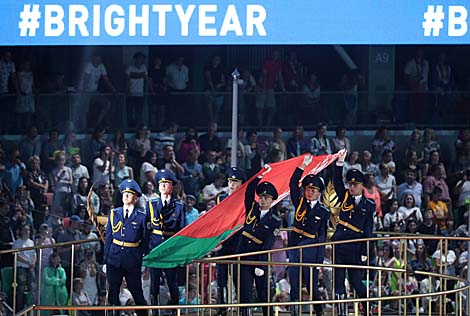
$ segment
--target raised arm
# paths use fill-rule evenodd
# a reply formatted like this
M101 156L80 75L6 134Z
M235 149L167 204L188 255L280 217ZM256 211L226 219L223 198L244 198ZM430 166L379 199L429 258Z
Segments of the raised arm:
M333 175L333 180L334 188L337 194L339 199L342 201L344 197L346 191L344 186L342 174L344 161L346 156L347 152L346 150L340 150L338 153L340 154L339 157L334 166Z

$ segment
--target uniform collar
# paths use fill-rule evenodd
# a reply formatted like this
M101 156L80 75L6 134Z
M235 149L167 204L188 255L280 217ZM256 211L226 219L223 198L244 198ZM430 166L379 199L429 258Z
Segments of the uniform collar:
M358 205L362 199L362 195L357 195L359 196L355 196L353 197L355 202L355 205Z
M135 205L131 205L127 207L125 206L123 206L123 218L125 215L127 210L128 214L129 219L133 213L134 209L135 209Z
M315 207L318 202L318 200L314 200L312 201L308 201L309 204L312 210L314 207Z

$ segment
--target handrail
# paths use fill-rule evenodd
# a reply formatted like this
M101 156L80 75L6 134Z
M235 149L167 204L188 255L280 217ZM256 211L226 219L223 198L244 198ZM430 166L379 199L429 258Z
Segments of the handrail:
M94 238L92 239L82 240L78 240L67 242L57 243L46 245L40 245L29 247L19 248L4 250L0 251L0 255L15 253L31 250L34 250L48 248L52 248L65 247L80 244L100 241L102 240L98 238Z

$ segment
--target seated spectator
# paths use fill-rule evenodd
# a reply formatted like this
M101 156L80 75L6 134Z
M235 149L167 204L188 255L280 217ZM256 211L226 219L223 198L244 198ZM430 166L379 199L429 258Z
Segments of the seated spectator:
M390 199L389 201L388 199L386 213L384 216L384 223L383 223L385 232L386 231L391 231L391 227L393 223L401 229L405 225L405 221L403 217L398 211L398 202L394 199Z
M187 161L182 164L184 170L184 174L180 177L183 182L186 192L195 196L199 196L199 195L204 184L204 176L203 172L202 165L198 163L198 159L199 153L197 150L191 150L187 158Z
M395 176L391 175L388 167L384 163L380 163L379 169L380 173L375 179L380 193L382 198L382 202L386 202L387 200L394 199L396 190L396 185Z
M415 271L427 272L431 272L432 267L432 263L427 254L427 250L422 240L419 240L416 246L416 252L414 257L411 262L411 268ZM416 277L418 281L422 281L423 279L427 278L427 276L422 274L416 274Z
M157 168L160 169L164 169L171 170L175 175L179 176L179 175L184 173L184 169L181 165L181 164L176 161L176 157L174 149L172 145L165 145L163 149L163 156L159 159L157 161Z
M146 155L144 161L141 166L140 169L140 179L139 183L142 185L147 181L155 182L154 181L155 176L158 171L157 166L157 154L151 150L149 150Z
M81 278L75 278L73 281L72 303L73 306L91 306L91 302L90 298L85 290L83 290L83 282ZM90 315L89 311L83 310L78 310L78 311L77 315L82 316L88 316Z
M423 160L424 156L424 146L422 142L421 141L421 133L419 129L414 129L411 135L405 151L405 156L408 157L409 152L412 151L416 152L417 159L417 163L419 163Z
M413 150L408 150L407 153L404 169L406 173L409 170L414 170L416 173L416 178L418 182L422 182L422 169L419 163L418 164L418 159L417 152ZM398 174L397 176L401 178L404 175ZM406 179L406 175L405 173L405 177Z
M199 210L194 207L195 206L197 202L196 197L190 194L189 194L187 195L186 196L186 201L185 205L186 217L185 224L186 226L190 224L199 218Z
M422 222L423 221L423 217L422 216L421 211L415 204L414 195L409 193L404 196L404 201L399 208L398 211L402 216L406 222L412 219L414 219L418 224Z
M378 176L379 174L379 170L378 166L371 161L372 156L370 152L368 150L364 150L362 153L361 162L361 169L363 173L368 174L373 174L374 176Z
M207 203L210 200L212 200L216 198L219 194L223 192L228 193L228 187L224 187L225 181L225 175L221 174L214 180L214 182L210 184L205 186L202 191L203 197L203 201Z
M203 163L202 167L202 171L203 177L205 181L205 184L209 184L213 182L222 172L219 166L216 162L217 156L216 152L212 150L208 150L205 152L206 156L206 162Z
M61 267L61 259L59 255L55 253L52 253L49 258L49 264L44 270L43 275L41 297L40 301L41 305L52 306L66 306L68 298L67 287L67 282L65 270Z
M395 174L396 166L395 162L393 160L393 153L391 150L387 149L385 149L382 154L382 158L381 162L383 163L389 168L390 174L394 175Z
M133 168L127 165L126 157L124 153L118 153L117 156L117 162L116 166L114 170L114 186L117 187L121 184L124 179L134 179L134 175Z
M400 184L397 189L397 198L400 205L404 205L406 201L404 199L406 194L412 194L414 199L415 205L416 207L420 208L422 203L421 199L423 190L422 186L416 179L416 174L417 176L416 170L412 169L408 169L406 172L406 182Z
M408 254L407 259L409 264L413 258L414 254L415 256L417 246L420 241L422 240L418 239L408 239L407 244L407 252ZM412 218L406 221L406 225L404 231L405 234L413 235L417 235L417 224L416 219Z
M159 197L160 196L156 193L155 186L152 181L145 181L142 187L142 195L139 199L139 200L138 204L142 206L145 209L149 202L151 200Z
M200 135L198 139L200 146L201 153L203 157L207 157L207 152L210 151L214 151L219 156L222 150L222 143L220 139L217 135L218 124L215 122L210 122L208 126L207 133Z
M447 222L448 219L452 218L452 212L449 212L446 204L441 200L442 196L442 191L440 188L436 187L431 195L431 199L427 205L427 209L432 210L433 217L432 219L435 224L439 225L439 228L442 235L447 236L449 235L448 231Z
M79 179L77 192L72 196L72 209L75 210L81 205L88 205L88 195L91 189L88 179L89 178L83 177ZM96 214L98 214L100 207L100 199L98 195L94 192L92 192L91 197L91 206Z
M424 178L430 175L432 172L431 173L432 166L437 165L442 165L444 169L444 172L442 177L445 179L447 177L445 167L440 158L440 154L438 150L434 150L430 152L429 160L427 160L423 163L421 172L422 172Z
M318 127L316 131L316 135L315 137L311 139L311 146L310 150L312 154L316 156L318 155L322 155L331 154L332 152L329 139L326 136L327 128L327 124L325 123L319 123Z
M350 143L350 139L346 136L346 128L344 127L338 127L336 130L336 136L331 139L332 147L332 152L337 152L342 149L346 149L349 153L351 147Z
M434 131L430 128L426 128L424 131L423 136L423 141L422 141L424 153L423 157L423 161L429 161L431 154L432 151L439 151L440 147L439 143L434 139L436 139ZM427 174L423 173L423 177Z
M178 161L182 163L186 162L190 153L191 150L196 150L200 152L200 145L198 141L198 137L196 129L193 127L188 127L185 133L185 136L179 144L175 148L178 153Z
M392 153L395 149L395 143L390 137L388 133L388 129L384 127L380 127L376 132L376 133L372 142L372 160L374 163L378 163L382 159L383 153L387 149L392 151Z
M348 152L347 158L344 163L343 168L342 175L343 173L343 179L346 179L346 173L351 169L357 169L361 171L362 171L362 167L360 163L359 162L359 155L358 151L350 151L352 152Z

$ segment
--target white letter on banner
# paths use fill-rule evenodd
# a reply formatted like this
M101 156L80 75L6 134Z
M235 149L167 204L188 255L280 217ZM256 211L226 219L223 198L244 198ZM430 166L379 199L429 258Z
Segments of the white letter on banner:
M253 36L254 32L254 25L258 32L259 36L266 36L267 34L263 24L266 19L266 12L265 8L261 5L247 5L247 9L246 22L247 23L246 32L247 36Z
M125 13L123 8L119 5L114 4L107 7L105 11L105 15L104 22L105 30L108 35L114 37L120 36L124 32L125 26L125 22L124 17ZM113 18L114 12L118 17Z
M215 16L207 16L208 11L209 12L217 12L217 5L199 5L199 36L217 36L217 30L213 28L211 29L206 27L210 24L215 24L216 18L215 20Z
M232 4L228 6L226 13L220 32L220 36L227 36L228 31L236 32L234 33L238 36L243 36L243 32L239 19L235 5Z
M189 22L195 9L195 5L191 4L190 6L189 4L185 13L184 10L181 5L175 5L175 9L179 18L181 25L181 36L188 36Z
M448 29L448 36L464 36L468 30L468 26L466 20L468 16L468 12L464 6L449 6L449 15L448 22L449 20ZM458 28L455 27L458 26Z
M100 26L101 16L100 5L96 4L94 5L93 6L93 36L97 37L101 35L100 34L101 24Z
M83 5L69 5L69 36L76 36L76 28L78 28L82 37L88 37L89 33L86 25L87 19L88 21L89 13L87 7Z
M140 24L142 28L142 33L141 31L142 36L149 36L149 5L142 5L142 12L141 16L137 16L136 9L136 5L130 5L129 8L129 35L132 36L136 36L136 24Z
M172 6L170 5L153 5L152 7L152 11L154 12L158 12L158 18L159 22L158 27L158 35L161 36L165 36L166 34L166 13L172 11Z
M57 37L62 35L65 29L63 20L64 16L64 11L61 5L45 5L45 17L44 19L45 23L45 27L44 32L46 37Z

